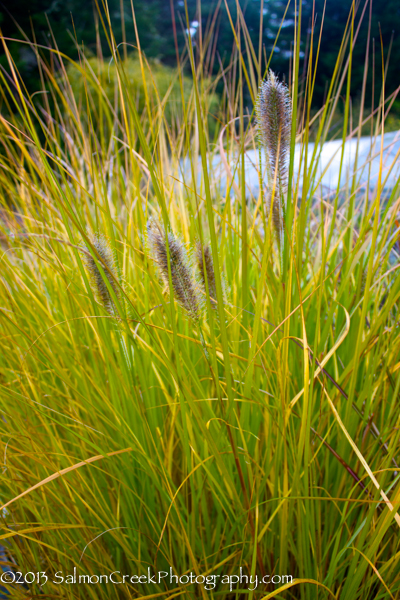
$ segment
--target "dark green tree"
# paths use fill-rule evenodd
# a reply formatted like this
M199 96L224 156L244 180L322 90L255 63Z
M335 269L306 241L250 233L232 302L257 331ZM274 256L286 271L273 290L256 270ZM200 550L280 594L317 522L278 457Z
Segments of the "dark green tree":
M12 4L0 5L0 26L4 37L23 40L22 29L31 40L35 34L36 42L42 46L53 45L49 25L60 50L73 58L77 58L76 44L83 45L87 52L96 53L96 0L86 3L79 0L15 0ZM136 23L142 49L149 58L156 58L169 65L176 64L176 41L181 55L186 43L187 26L184 0L133 0ZM239 0L254 47L258 49L261 11L263 6L262 44L268 60L272 52L270 67L283 78L288 78L293 47L295 16L295 5L293 0L286 11L287 0ZM371 0L371 39L370 48L366 103L371 106L373 51L375 64L375 106L379 96L382 80L380 34L382 38L384 60L386 61L391 48L386 80L386 94L392 93L400 83L396 68L400 60L400 3L396 0ZM332 76L347 20L352 6L352 0L328 0L326 4L314 97L314 104L320 107ZM200 0L200 10L198 0L187 0L189 22L197 58L199 50L199 32L205 33L219 4L215 30L217 38L211 64L215 73L223 62L226 66L231 59L234 39L224 0ZM107 0L116 44L126 40L126 47L119 45L120 53L131 52L137 45L130 0ZM301 0L302 18L301 61L306 60L313 15L315 24L314 45L314 56L319 37L325 0L314 0L314 14L312 0ZM18 42L7 42L14 60L28 88L32 91L40 85L35 55L28 45ZM358 98L362 86L370 7L368 2L354 49L351 88L353 100ZM110 56L110 50L98 18L102 51L105 56ZM226 0L233 22L237 23L237 0ZM365 2L370 0L356 1L355 28L357 28ZM7 63L4 51L0 47L0 64L4 67ZM280 27L279 39L274 49L274 43ZM174 21L171 14L171 4L174 12Z

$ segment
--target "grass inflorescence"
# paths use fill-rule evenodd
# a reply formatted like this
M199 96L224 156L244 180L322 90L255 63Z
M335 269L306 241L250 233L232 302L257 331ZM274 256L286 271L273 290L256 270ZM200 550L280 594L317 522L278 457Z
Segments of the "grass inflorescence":
M169 279L171 276L172 287L175 298L190 318L196 321L200 320L202 308L202 299L197 288L187 253L181 241L171 232L166 233L161 225L152 218L147 225L147 236L151 255L156 263L162 280L166 286L169 286Z
M279 81L276 75L270 70L267 79L261 82L256 105L257 123L259 131L259 143L265 150L267 158L267 167L269 188L267 193L268 201L267 206L268 214L270 213L279 244L283 242L284 216L284 205L283 196L287 189L288 166L292 120L291 102L287 85Z
M115 256L109 242L104 234L97 232L93 234L89 234L89 238L93 251L96 255L91 254L87 247L83 257L83 262L89 274L91 285L98 301L110 315L117 315L117 309L112 296L112 291L117 299L121 301L120 288L116 265Z
M196 264L203 291L206 295L207 289L211 301L215 307L216 299L216 290L215 275L211 249L209 245L202 246L201 242L197 242L195 249Z

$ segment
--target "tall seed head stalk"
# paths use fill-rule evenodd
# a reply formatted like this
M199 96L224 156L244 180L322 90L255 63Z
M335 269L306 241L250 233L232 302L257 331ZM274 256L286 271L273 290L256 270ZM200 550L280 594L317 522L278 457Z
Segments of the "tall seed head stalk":
M106 237L100 233L96 233L87 235L98 256L98 259L102 266L106 277L119 302L121 298L120 290L117 284L118 279L117 270L114 254ZM117 316L117 310L103 276L98 267L93 257L88 251L83 254L83 262L89 274L89 281L93 291L97 299L103 306L108 313L113 316Z
M202 301L192 274L188 257L183 245L175 236L172 232L168 232L167 236L168 242L172 285L175 298L191 319L198 323L201 315L202 305ZM153 258L157 264L159 272L164 283L169 287L168 256L165 230L155 220L151 219L147 225L148 242L150 251Z
M281 244L283 233L283 214L284 208L282 200L282 196L287 187L288 168L287 170L290 147L291 123L292 114L290 98L287 86L279 81L274 73L270 69L268 79L261 82L256 107L257 121L260 145L265 149L267 157L267 168L269 185L268 200L268 208L272 215L273 226L277 234L279 244Z

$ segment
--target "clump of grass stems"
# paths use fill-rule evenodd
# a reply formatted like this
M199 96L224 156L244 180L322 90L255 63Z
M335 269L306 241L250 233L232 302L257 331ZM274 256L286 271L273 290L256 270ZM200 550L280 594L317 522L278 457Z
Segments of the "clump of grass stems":
M273 60L253 46L239 2L237 20L230 17L235 42L231 59L211 81L217 12L204 31L199 27L195 58L189 22L186 51L179 57L172 89L180 88L182 103L167 112L168 93L161 95L136 39L144 92L138 100L107 15L102 22L113 59L113 82L106 81L107 65L100 53L98 73L82 48L72 70L54 46L51 61L36 43L27 41L39 62L44 94L27 94L6 41L2 39L11 70L1 71L0 170L2 269L0 283L2 485L3 521L11 567L22 572L46 571L50 578L45 588L29 583L29 594L96 599L189 595L230 600L237 591L217 582L216 590L161 583L106 585L56 585L52 581L55 572L147 574L147 570L203 574L261 574L294 575L293 585L260 585L252 596L294 599L391 600L399 595L399 448L400 336L397 320L400 292L398 240L399 183L383 198L386 178L398 159L382 157L376 182L369 164L357 164L331 196L324 193L316 165L340 106L343 125L339 175L344 175L346 138L357 139L369 124L371 145L382 132L394 97L382 97L370 116L360 105L354 122L350 86L352 48L358 43L358 13L350 15L324 105L311 117L313 84L319 61L312 42L305 65L300 55L301 17L297 20L288 88L269 69ZM245 167L260 138L267 162L259 166L259 179L267 169L268 191L256 190ZM222 89L217 120L207 112L219 81ZM257 137L244 110L247 97L257 109ZM188 50L192 70L190 95L182 75ZM277 273L277 261L266 218L276 239L282 272ZM154 268L175 301L166 302ZM83 79L78 86L68 79L71 72ZM221 265L230 289L227 303ZM366 43L366 68L373 68ZM361 179L361 171L369 173L368 186ZM18 597L18 585L8 588ZM311 128L315 146L308 144Z

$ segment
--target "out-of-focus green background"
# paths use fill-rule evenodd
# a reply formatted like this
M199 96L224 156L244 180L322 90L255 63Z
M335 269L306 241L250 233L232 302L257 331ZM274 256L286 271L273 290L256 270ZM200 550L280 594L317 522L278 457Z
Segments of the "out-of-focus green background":
M96 55L100 46L105 57L110 55L109 46L104 35L100 18L105 18L105 8L101 1L63 0L8 0L0 5L0 27L5 38L24 39L24 34L44 47L53 44L52 35L60 51L77 59L77 44ZM370 107L378 105L382 81L382 58L386 69L386 95L393 93L399 85L398 66L400 62L400 2L396 0L362 0L355 3L355 18L356 28L364 11L354 52L351 87L353 102L357 105L364 71L366 42L370 26L374 43L369 46L369 68L366 105ZM125 41L127 53L134 52L138 44L132 14L133 5L141 47L147 57L168 65L176 65L176 41L180 54L184 50L187 25L184 0L131 0L108 0L107 6L117 44ZM305 70L312 42L315 54L320 40L319 63L313 99L314 106L319 108L323 103L326 90L331 78L342 39L343 32L352 4L351 0L304 0L300 3L303 25L302 53ZM238 0L255 46L259 48L260 16L262 10L262 42L267 59L273 50L272 66L274 71L289 78L295 18L299 13L298 3L279 0ZM213 71L219 70L221 62L226 65L230 62L234 41L226 5L233 19L237 19L237 0L186 0L191 31L195 44L201 27L204 33L218 6L217 27L218 35L210 64ZM31 92L41 87L35 54L29 46L16 41L9 43L9 48L25 83ZM395 101L390 118L400 122L400 101ZM7 63L3 48L0 49L0 65L5 68ZM313 41L309 40L312 21L316 24ZM282 24L281 32L274 50L274 41ZM176 30L175 37L171 9L174 11ZM318 39L324 14L323 35ZM391 128L397 128L394 122Z

